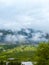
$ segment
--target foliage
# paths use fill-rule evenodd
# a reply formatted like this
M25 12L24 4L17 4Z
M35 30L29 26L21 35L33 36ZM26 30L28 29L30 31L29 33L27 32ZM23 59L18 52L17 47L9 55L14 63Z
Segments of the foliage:
M4 60L2 61L6 60L4 61L10 61L7 59L12 58L16 59L13 61L21 61L19 62L24 61L33 61L33 57L36 50L35 46L31 45L24 45L16 46L14 49L13 46L10 50L8 45L7 44L7 49L5 48L6 46L0 46L1 47L5 49L7 51L2 51L0 54L0 60ZM12 46L12 45L11 44L11 46Z
M36 54L35 55L35 59L37 63L37 65L49 65L49 43L47 43L43 42L39 44L37 48Z

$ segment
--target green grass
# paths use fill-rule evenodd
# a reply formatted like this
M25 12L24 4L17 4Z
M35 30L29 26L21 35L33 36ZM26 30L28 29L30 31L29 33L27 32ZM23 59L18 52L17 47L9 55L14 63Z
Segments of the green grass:
M3 60L8 61L8 58L15 58L14 62L15 61L17 60L18 61L33 61L33 57L36 50L36 47L32 45L20 45L22 46L17 46L14 48L13 46L11 49L7 48L8 49L5 48L6 46L0 46L0 47L5 49L7 51L2 51L0 54L0 60ZM8 47L9 46L7 46L7 47Z

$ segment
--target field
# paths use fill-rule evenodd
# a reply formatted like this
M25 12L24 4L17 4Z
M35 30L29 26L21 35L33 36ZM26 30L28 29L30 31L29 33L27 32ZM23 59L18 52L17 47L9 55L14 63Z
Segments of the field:
M9 59L13 58L12 62L13 61L19 61L17 62L26 61L35 61L33 59L35 51L36 51L36 47L32 45L19 45L21 46L13 45L0 45L0 60L5 61L12 61Z

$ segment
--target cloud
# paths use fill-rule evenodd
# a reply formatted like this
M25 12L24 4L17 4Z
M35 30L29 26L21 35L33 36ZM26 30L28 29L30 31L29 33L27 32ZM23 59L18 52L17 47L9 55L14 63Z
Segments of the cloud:
M5 41L9 42L13 42L11 43L18 41L17 37L14 35L8 34L7 36L6 34Z
M37 0L0 0L0 4L8 6L15 5L15 6L18 5L22 5L27 6L25 5L29 6L32 5L30 6L38 4L43 4L44 3L45 4L49 2L49 0L39 0L41 1Z
M8 6L15 4L16 4L16 1L18 0L0 0L0 4Z
M48 32L49 30L48 31L49 25L48 26L49 22L49 0L7 0L9 1L5 0L0 0L0 28L14 29L19 28L26 27L24 28L29 27L37 29L43 30Z

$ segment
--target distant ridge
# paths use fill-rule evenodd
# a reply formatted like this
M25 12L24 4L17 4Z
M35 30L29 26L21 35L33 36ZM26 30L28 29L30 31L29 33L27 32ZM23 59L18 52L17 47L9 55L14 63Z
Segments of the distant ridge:
M20 30L16 30L16 31L1 29L3 30L0 29L0 42L4 43L2 42L7 43L13 43L14 44L23 43L26 44L24 43L30 44L28 43L32 44L36 44L36 43L44 41L47 42L49 38L49 34L47 33L45 33L39 30L35 30L31 28L26 28L28 29L22 28Z

